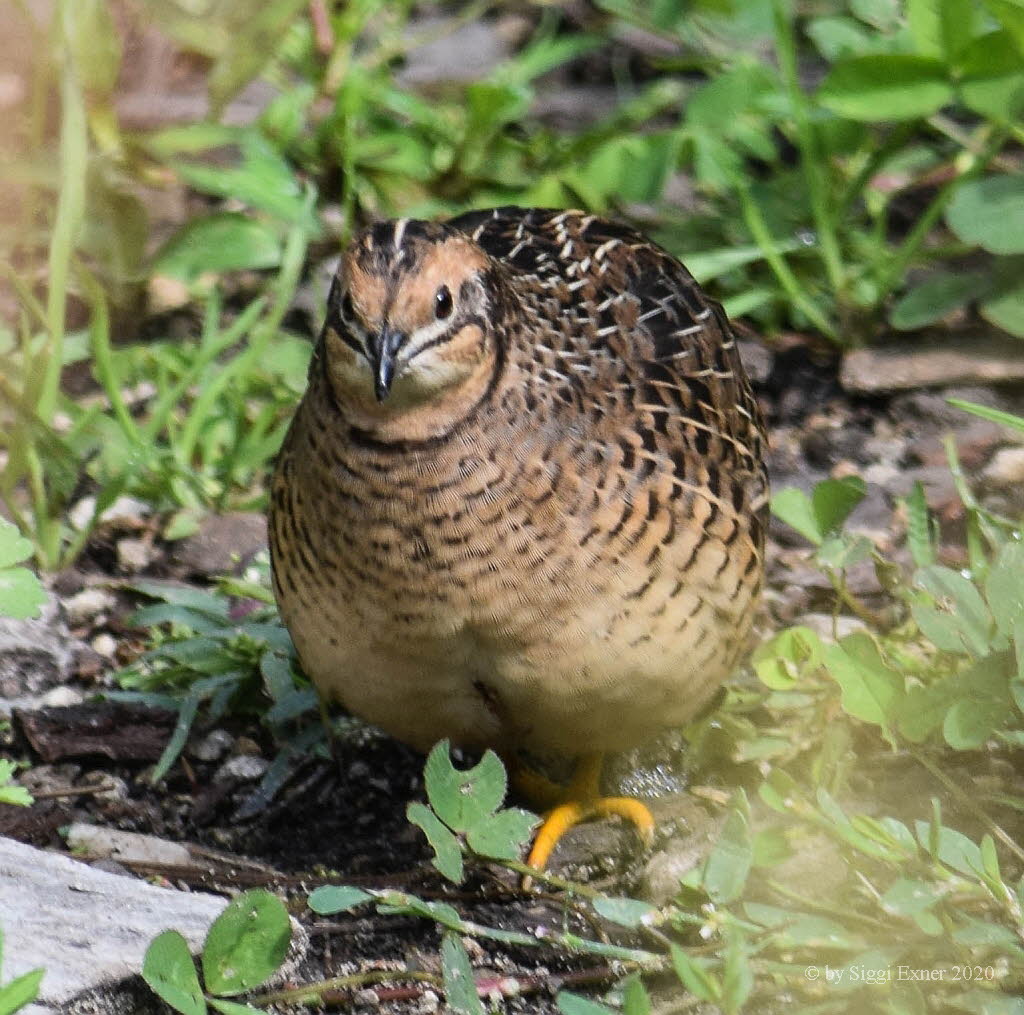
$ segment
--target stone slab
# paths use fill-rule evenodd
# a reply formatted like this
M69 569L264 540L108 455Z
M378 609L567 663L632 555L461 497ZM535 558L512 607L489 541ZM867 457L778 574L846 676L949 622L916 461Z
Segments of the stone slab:
M41 850L0 837L0 927L4 932L3 983L40 966L46 968L37 1002L23 1010L24 1015L56 1015L67 1011L77 997L138 975L148 943L161 932L172 928L182 932L194 954L200 950L208 928L227 903L223 898L203 893L188 893L157 887L140 880L101 871L58 854Z

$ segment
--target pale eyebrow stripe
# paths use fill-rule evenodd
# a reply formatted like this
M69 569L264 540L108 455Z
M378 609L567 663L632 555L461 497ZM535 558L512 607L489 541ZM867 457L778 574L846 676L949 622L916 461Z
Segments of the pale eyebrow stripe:
M405 218L396 221L393 242L396 253L400 248L409 219Z

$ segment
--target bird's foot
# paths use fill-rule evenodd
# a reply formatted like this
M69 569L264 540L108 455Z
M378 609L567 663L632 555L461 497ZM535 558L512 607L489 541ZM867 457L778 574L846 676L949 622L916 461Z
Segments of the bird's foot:
M602 796L600 790L601 755L591 754L580 759L568 789L560 790L552 783L532 773L517 769L515 784L535 799L539 797L549 804L556 800L561 801L550 807L536 836L527 861L529 866L539 870L545 867L560 839L575 826L589 820L612 816L618 816L633 824L645 845L649 845L653 839L655 824L653 816L645 804L633 798ZM524 888L528 888L530 883L529 878L523 880Z
M654 819L649 809L641 801L628 797L598 797L584 801L574 800L558 805L546 814L542 825L536 836L527 861L528 865L537 869L544 869L558 841L573 827L591 819L618 816L633 824L646 847L653 841L655 825Z

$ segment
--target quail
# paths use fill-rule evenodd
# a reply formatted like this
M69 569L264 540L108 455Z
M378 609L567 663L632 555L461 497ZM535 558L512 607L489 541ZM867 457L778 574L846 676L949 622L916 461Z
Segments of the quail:
M737 661L748 635L762 580L767 499L763 426L727 317L676 258L632 228L583 212L508 207L469 213L442 223L403 219L374 224L356 237L344 255L329 295L326 321L311 361L308 384L278 458L271 488L270 535L275 595L304 667L322 695L419 750L443 738L472 749L493 748L507 758L557 753L577 760L576 776L536 837L529 863L542 867L563 831L593 816L620 814L649 837L654 820L639 800L599 795L600 756L638 744L691 719L708 704Z

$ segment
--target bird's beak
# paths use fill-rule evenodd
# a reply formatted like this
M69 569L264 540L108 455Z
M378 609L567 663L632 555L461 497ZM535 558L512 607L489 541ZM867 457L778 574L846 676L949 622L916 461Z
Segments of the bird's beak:
M394 376L397 353L406 337L403 333L386 326L371 340L371 352L375 373L375 393L378 401L383 402L389 395Z

